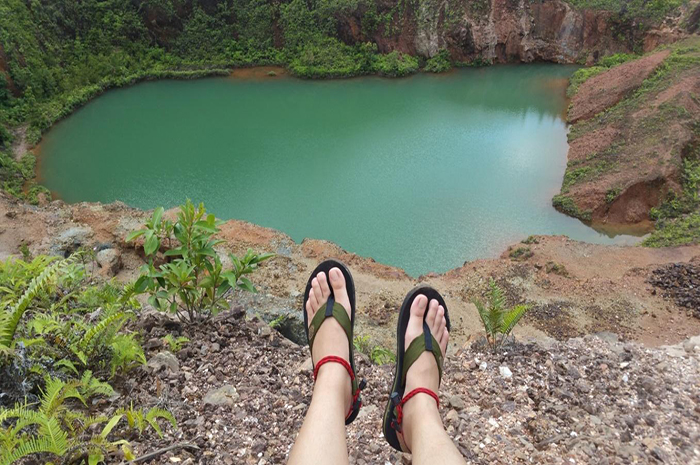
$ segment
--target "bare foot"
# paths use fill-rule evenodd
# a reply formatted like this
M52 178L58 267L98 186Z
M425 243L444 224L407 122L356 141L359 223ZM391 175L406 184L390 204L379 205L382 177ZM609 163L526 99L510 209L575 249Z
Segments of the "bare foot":
M449 337L449 333L446 327L445 309L434 299L429 302L426 296L420 295L414 299L410 309L410 316L405 335L405 347L407 348L416 337L423 337L423 316L427 313L426 322L433 336L438 343L444 357ZM405 394L417 388L424 387L438 394L439 382L439 374L437 362L432 352L425 351L409 369L406 376ZM408 428L404 428L404 440L410 450L410 422L418 415L426 413L425 408L431 413L438 413L436 402L427 394L419 393L404 405L404 422Z
M312 350L312 358L314 365L323 358L330 355L338 356L349 362L349 342L346 334L335 318L327 318L317 331ZM312 286L305 306L310 324L317 311L325 311L325 305L330 295L329 281L324 272L320 272L312 281ZM329 271L330 285L333 290L335 300L349 312L351 308L346 286L345 277L336 266ZM325 363L319 370L318 378L322 375L343 378L345 386L348 392L348 411L352 400L350 377L345 368L337 363Z

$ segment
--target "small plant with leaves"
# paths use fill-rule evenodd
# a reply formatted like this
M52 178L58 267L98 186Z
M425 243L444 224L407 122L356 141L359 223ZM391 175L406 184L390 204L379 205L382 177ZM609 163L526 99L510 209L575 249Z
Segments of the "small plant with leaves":
M381 365L389 363L394 363L396 359L394 352L380 345L373 345L368 334L362 336L358 335L354 337L353 344L355 350L366 355L370 358L371 362L377 365Z
M0 408L0 465L10 465L25 457L34 456L45 461L60 458L62 463L69 464L80 463L92 465L105 462L108 453L120 450L128 461L134 458L128 440L112 438L117 427L124 418L127 426L140 434L149 426L161 437L162 431L156 420L164 419L176 428L175 419L169 411L154 407L146 412L132 408L122 409L110 416L101 415L93 416L86 413L87 400L94 395L109 395L114 392L109 385L93 378L87 371L82 380L66 382L57 378L47 378L41 397L36 404L16 404L13 408L5 409Z
M203 204L196 206L189 200L179 210L175 223L163 219L163 207L155 210L145 229L134 231L126 237L128 242L144 236L144 251L149 261L142 269L142 274L134 285L134 292L139 293L146 292L150 294L149 303L160 310L177 314L182 320L192 322L202 317L207 318L227 307L226 297L236 288L255 293L255 288L247 276L255 271L260 263L274 256L268 253L258 254L249 249L242 259L230 253L231 269L225 269L215 247L223 242L214 238L221 224L213 214L208 214ZM154 260L162 245L166 247L164 258L170 260L156 268Z
M183 345L190 341L190 339L186 337L182 336L175 337L170 334L168 334L162 338L163 342L169 347L170 352L176 353L180 351L183 347Z
M510 308L506 308L506 300L502 290L492 278L489 283L488 300L487 305L477 299L473 300L485 329L486 333L486 339L491 349L495 351L502 346L515 326L530 308L528 305L521 304Z

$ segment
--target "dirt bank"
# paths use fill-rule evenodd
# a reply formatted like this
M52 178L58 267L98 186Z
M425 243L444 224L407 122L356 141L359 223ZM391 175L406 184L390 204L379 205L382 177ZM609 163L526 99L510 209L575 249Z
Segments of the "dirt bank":
M479 298L486 289L489 278L494 278L506 289L510 303L528 302L534 308L516 332L521 336L568 338L601 331L612 331L624 339L640 341L650 345L675 343L691 335L700 334L700 319L693 318L690 310L680 306L647 283L655 268L672 263L692 263L700 265L700 246L658 249L593 245L570 240L564 237L539 237L513 247L526 247L533 255L523 261L514 261L506 251L500 259L470 261L462 267L441 275L428 275L415 280L401 270L349 253L326 241L308 240L298 245L283 233L232 219L225 224L220 235L226 241L225 248L239 254L249 248L278 253L253 278L261 293L240 295L237 300L251 315L258 314L268 322L282 314L290 315L288 334L299 333L301 299L300 290L317 262L327 257L337 257L347 263L353 271L358 291L359 327L376 344L387 344L392 340L397 312L405 293L420 281L430 283L444 294L453 316L453 338L457 346L475 338L482 331L471 299ZM109 277L116 271L118 279L126 280L135 277L143 260L139 250L124 242L124 237L132 230L140 228L147 213L118 204L105 205L85 203L69 205L57 200L45 207L34 207L20 204L3 195L0 201L0 258L19 254L23 243L32 254L47 253L64 255L79 247L114 248L118 256L117 262L103 265L102 274Z
M555 206L567 214L596 223L619 224L635 224L649 221L651 208L659 206L667 197L669 191L681 194L682 170L684 157L689 156L698 139L697 121L700 117L700 106L697 97L700 93L700 39L693 37L643 57L612 68L584 82L572 100L568 120L574 122L569 137L568 164L560 195L555 198Z

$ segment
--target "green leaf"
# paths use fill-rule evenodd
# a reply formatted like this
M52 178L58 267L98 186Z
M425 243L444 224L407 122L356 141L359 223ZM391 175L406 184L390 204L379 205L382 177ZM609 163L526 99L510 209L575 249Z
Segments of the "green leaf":
M109 420L109 421L105 426L100 434L100 438L101 436L105 440L109 434L123 417L123 415L119 414L121 415L116 415Z
M220 230L214 226L210 224L206 221L199 221L194 224L195 228L206 231L212 233L216 233Z
M145 234L147 230L146 229L142 229L142 230L133 231L127 235L126 239L125 240L126 242L130 242L139 237Z
M237 287L244 290L248 291L252 293L257 293L256 289L253 285L247 278L241 277L239 283L237 283Z
M277 254L273 253L265 253L257 255L251 260L251 264L257 264L274 257Z
M185 247L178 247L180 248L171 249L167 250L164 254L166 256L181 256L185 254L187 250Z
M504 315L503 318L501 330L501 333L507 336L519 321L530 308L528 305L518 305L513 308Z
M157 251L160 245L160 239L155 235L150 235L146 240L144 244L144 251L147 256L151 255Z
M89 453L88 460L88 465L97 465L102 462L104 461L104 456L100 450L99 449L95 449Z
M153 225L156 226L160 223L161 218L164 212L164 208L162 206L155 209L152 218Z

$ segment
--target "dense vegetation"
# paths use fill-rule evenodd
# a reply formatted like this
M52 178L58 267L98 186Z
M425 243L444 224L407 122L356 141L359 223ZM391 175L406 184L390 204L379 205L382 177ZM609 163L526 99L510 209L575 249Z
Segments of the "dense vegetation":
M116 395L113 387L146 361L139 334L130 323L141 312L141 305L135 297L142 292L148 293L156 308L180 314L186 322L201 316L207 317L228 307L232 289L256 291L248 278L258 264L271 256L249 252L243 259L230 254L233 270L222 271L221 260L214 248L220 242L212 239L217 223L204 209L187 202L176 222L162 220L162 209L158 209L145 229L132 234L133 239L143 236L149 261L140 280L123 286L113 282L99 283L93 274L92 252L80 250L67 259L43 256L31 259L25 251L25 260L11 259L0 263L0 465L9 465L24 457L36 455L45 462L58 459L65 464L95 464L109 461L106 455L119 450L128 461L134 457L127 439L144 434L161 434L160 419L176 427L175 419L167 410L154 406L144 409L128 404L95 410L95 400ZM189 341L185 336L168 334L163 340L173 352ZM152 263L156 254L163 263L158 269ZM110 400L96 405L111 405Z

